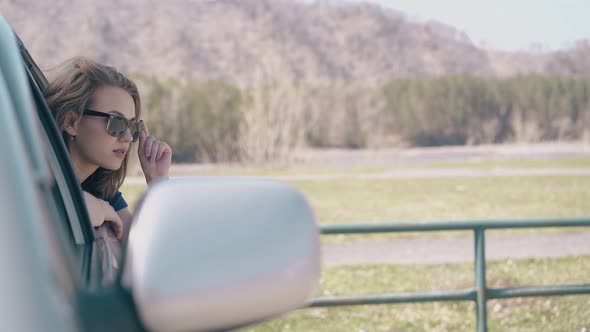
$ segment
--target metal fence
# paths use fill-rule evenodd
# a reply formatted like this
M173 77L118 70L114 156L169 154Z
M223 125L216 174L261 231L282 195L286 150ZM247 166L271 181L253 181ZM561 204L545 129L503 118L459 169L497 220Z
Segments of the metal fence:
M485 229L492 229L535 228L558 227L581 227L590 226L590 217L580 217L578 218L540 219L467 220L461 221L396 222L390 223L366 223L321 225L321 234L353 234L415 232L446 231L472 230L474 235L475 287L461 290L447 291L443 290L437 291L402 293L390 293L344 296L324 296L314 299L310 306L317 307L352 305L407 303L445 301L474 301L476 305L477 332L487 332L487 300L520 297L590 294L590 284L568 285L553 285L534 287L488 288L486 282Z

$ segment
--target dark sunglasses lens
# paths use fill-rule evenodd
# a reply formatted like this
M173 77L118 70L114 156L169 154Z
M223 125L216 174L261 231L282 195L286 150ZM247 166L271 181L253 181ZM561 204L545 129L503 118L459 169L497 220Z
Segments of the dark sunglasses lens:
M108 123L107 130L110 136L119 137L124 133L127 128L127 123L124 118L115 117L111 117Z
M132 136L132 141L135 142L137 141L140 135L142 128L142 124L139 122L134 122L130 127L130 132Z

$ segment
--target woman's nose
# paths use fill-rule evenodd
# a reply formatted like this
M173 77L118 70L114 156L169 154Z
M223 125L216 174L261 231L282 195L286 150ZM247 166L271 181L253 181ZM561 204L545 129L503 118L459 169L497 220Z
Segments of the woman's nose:
M122 136L120 136L120 140L124 142L131 142L133 138L130 132L130 128L127 128L124 132Z

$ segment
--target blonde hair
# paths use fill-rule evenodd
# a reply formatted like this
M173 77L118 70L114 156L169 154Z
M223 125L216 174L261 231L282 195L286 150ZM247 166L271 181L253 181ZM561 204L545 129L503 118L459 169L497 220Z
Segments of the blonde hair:
M80 121L84 111L90 104L96 90L103 86L111 86L120 88L128 92L134 100L136 118L140 118L141 110L140 95L135 83L114 68L109 66L103 65L84 57L76 57L57 67L57 74L45 90L44 95L47 103L56 121L57 126L69 150L70 137L65 130L68 112L74 112ZM126 155L120 168L114 171L102 168L98 169L82 183L82 189L102 199L108 199L115 195L125 178L129 157Z

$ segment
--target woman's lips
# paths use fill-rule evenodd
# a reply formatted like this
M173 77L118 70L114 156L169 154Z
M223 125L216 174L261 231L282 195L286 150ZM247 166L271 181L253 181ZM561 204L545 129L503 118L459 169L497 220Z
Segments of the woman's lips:
M124 159L125 157L126 151L119 149L115 150L113 150L114 154L120 159Z

